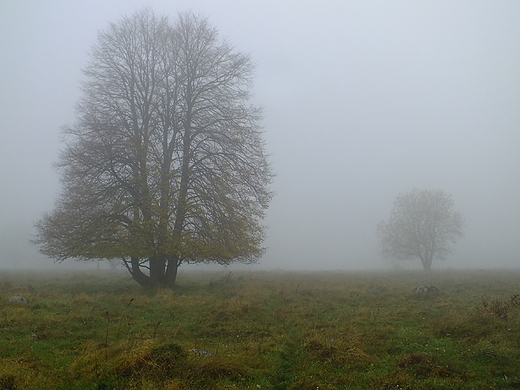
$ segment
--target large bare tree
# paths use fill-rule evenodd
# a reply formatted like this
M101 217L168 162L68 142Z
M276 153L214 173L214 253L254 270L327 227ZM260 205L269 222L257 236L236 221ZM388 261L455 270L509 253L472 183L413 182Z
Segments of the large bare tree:
M147 9L125 18L101 32L84 73L83 96L77 108L77 123L65 130L67 141L58 164L62 174L63 191L53 212L39 220L37 239L41 252L60 261L69 258L85 259L121 258L135 280L145 286L174 286L178 268L183 263L214 262L224 264L256 261L263 252L264 227L260 224L272 195L268 187L272 179L259 126L262 111L248 104L253 68L249 56L235 52L229 44L218 39L217 31L208 25L207 20L191 13L181 13L173 23Z
M389 220L380 222L377 227L377 234L380 239L381 253L384 257L396 258L400 260L416 258L420 259L425 271L430 271L434 259L445 259L450 252L449 246L463 235L463 222L461 213L454 211L454 203L450 195L438 190L419 190L415 189L408 193L401 194L396 198Z

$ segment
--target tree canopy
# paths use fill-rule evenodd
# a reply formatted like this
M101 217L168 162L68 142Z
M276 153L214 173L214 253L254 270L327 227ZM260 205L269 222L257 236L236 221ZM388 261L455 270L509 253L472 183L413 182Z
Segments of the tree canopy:
M377 227L377 234L380 240L381 253L384 257L395 258L400 260L417 258L421 260L424 270L430 271L433 259L445 259L450 252L450 244L455 243L457 239L463 236L463 224L462 215L454 210L454 203L450 195L438 190L419 190L415 189L408 193L401 194L396 198L389 220L380 222Z
M204 18L184 12L173 22L146 9L109 26L107 30L100 33L84 72L83 95L77 107L77 122L64 129L67 141L58 163L63 189L54 210L39 220L37 240L41 252L59 261L70 258L87 260L121 258L135 280L145 286L174 286L178 267L183 263L216 262L220 264L256 261L261 255L265 229L261 222L272 196L269 189L272 173L266 157L260 126L261 109L248 104L254 67L249 56L235 51L226 41L220 41L216 30Z

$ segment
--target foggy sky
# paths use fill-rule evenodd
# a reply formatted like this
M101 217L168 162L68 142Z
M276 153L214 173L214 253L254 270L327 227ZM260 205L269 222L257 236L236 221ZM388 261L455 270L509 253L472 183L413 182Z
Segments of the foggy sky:
M451 194L467 225L464 238L459 241L446 262L434 261L433 268L512 267L520 266L520 22L520 2L472 1L329 1L159 0L141 1L125 0L1 0L0 13L0 267L53 265L26 241L35 233L32 225L47 211L51 211L60 191L59 177L52 164L57 161L62 138L61 127L74 122L74 107L80 96L81 69L86 66L90 47L96 43L98 31L148 5L158 14L175 17L177 12L190 10L204 15L238 51L249 53L257 65L253 103L263 106L266 145L276 178L272 189L277 193L268 212L267 253L261 261L260 268L341 269L381 268L386 264L378 255L378 243L374 233L378 222L388 217L396 196L413 188L442 190Z

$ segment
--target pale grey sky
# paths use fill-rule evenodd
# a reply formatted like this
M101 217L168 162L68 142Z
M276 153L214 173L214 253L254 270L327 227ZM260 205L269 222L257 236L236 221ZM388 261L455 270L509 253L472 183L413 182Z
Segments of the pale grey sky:
M159 0L0 0L0 267L50 265L27 242L34 222L52 208L59 191L59 177L52 167L61 146L61 126L74 122L74 106L80 96L79 85L91 45L95 44L98 31L143 7L151 6L157 14L175 15L179 11L192 10L205 16L237 50L250 53L257 66L254 103L264 106L267 149L277 176L273 188L277 193L265 221L269 228L266 244L268 250L260 265L264 268L341 269L379 268L385 263L377 255L376 223L388 216L396 195L413 189L440 189L452 194L457 208L464 214L467 225L465 237L454 247L453 255L443 264L434 263L434 267L518 267L520 263L520 22L520 1L329 1Z

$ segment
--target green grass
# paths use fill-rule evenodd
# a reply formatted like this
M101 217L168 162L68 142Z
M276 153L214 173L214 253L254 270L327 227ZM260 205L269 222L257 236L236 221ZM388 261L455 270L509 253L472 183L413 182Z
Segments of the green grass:
M340 272L291 273L283 272L220 273L180 272L177 290L144 291L124 273L88 273L27 274L5 273L0 277L0 389L274 389L520 389L520 306L513 296L520 292L520 271L472 271L384 273ZM442 289L438 294L419 296L413 290L426 283ZM13 295L23 295L28 301L28 305L7 303ZM208 355L196 354L192 349L211 351Z

